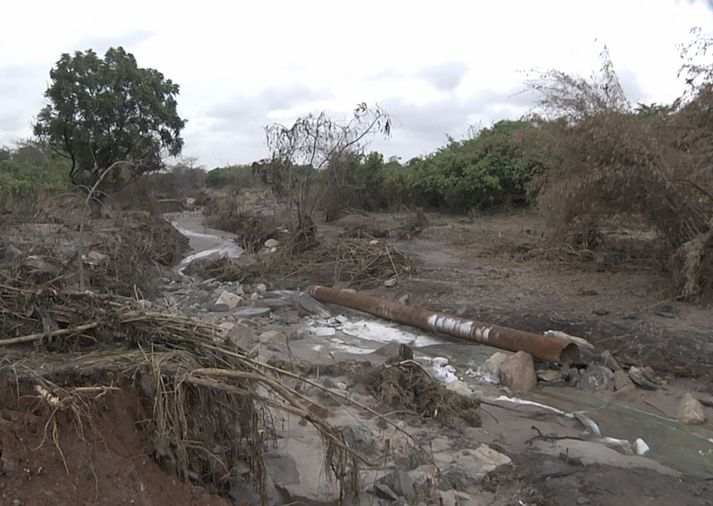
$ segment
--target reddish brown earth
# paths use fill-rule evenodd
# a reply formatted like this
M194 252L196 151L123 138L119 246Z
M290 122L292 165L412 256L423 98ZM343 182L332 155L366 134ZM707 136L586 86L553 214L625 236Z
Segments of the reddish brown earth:
M147 453L147 447L135 423L142 417L142 410L136 397L128 391L109 392L88 411L80 426L75 415L67 410L55 414L56 432L50 408L36 397L25 395L18 400L14 389L5 387L0 393L0 504L28 506L46 504L59 506L100 505L180 506L186 505L226 506L231 502L209 493L205 489L181 481L163 470Z

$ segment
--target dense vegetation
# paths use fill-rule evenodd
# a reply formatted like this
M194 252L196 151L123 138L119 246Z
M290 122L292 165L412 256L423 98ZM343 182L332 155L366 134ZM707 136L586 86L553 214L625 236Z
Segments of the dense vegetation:
M0 194L20 196L32 193L54 192L67 189L69 182L67 176L68 165L64 159L50 151L47 146L40 143L29 141L23 141L12 147L0 147Z

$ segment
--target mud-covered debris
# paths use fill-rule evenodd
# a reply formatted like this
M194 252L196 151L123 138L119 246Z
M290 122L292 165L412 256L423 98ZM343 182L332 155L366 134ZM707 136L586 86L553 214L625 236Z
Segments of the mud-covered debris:
M391 408L409 411L424 418L433 418L448 426L452 426L464 422L470 426L480 426L479 401L473 396L464 396L449 390L442 384L429 375L418 363L409 360L397 363L387 364L377 367L364 367L354 372L354 383L363 384L374 397Z

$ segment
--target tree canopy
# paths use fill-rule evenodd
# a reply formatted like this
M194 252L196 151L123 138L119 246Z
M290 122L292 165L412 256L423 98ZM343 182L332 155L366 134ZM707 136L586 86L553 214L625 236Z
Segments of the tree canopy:
M161 169L163 155L178 156L183 146L183 138L179 135L187 122L178 115L176 98L180 87L155 69L139 67L133 55L119 47L107 49L103 60L92 50L62 55L50 72L51 83L45 93L48 103L41 109L34 127L35 134L71 161L69 176L74 184L93 184L99 179L102 172L118 162L124 162L122 169L130 168L130 177ZM110 176L115 182L120 176L120 171L116 169Z

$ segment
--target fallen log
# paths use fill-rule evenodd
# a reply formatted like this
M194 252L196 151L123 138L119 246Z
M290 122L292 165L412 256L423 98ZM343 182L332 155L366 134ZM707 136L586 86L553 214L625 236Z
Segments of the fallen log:
M562 364L569 364L580 359L579 347L575 344L552 336L541 335L477 321L421 308L413 307L360 293L319 286L313 286L308 289L309 295L322 302L336 304L368 313L376 316L423 329L515 352L524 351L539 359Z

